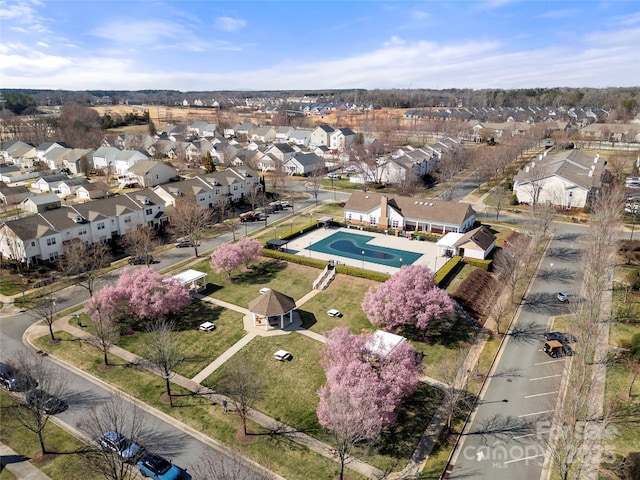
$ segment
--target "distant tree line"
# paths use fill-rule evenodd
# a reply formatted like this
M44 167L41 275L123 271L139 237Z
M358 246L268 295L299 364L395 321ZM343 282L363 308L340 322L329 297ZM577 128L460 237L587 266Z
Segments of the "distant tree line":
M105 113L100 119L101 127L105 129L115 128L123 126L134 125L145 125L149 124L149 112L147 111L140 114L136 113L128 113L123 116L117 114L113 115Z
M245 98L270 98L280 103L290 97L314 97L320 102L330 101L380 105L387 108L464 107L474 108L527 107L596 107L608 110L619 109L626 115L637 115L640 102L640 87L611 88L578 88L557 87L551 88L495 89L386 89L365 90L361 89L328 90L310 91L306 90L274 91L236 91L182 92L174 90L150 90L128 91L116 90L80 91L9 89L0 91L7 102L5 107L18 115L30 106L61 105L69 103L91 104L108 98L111 103L150 104L172 106L179 105L185 99L190 102L199 99L207 102L215 98L224 109L244 102Z

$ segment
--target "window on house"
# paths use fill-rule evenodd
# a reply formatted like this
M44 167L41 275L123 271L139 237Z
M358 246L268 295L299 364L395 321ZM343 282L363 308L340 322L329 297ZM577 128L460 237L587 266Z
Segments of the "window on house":
M132 221L131 217L128 217L124 218L124 223L131 223Z
M104 222L101 222L97 224L97 230L100 230L105 229L105 225Z
M83 229L80 229L78 233L80 234L78 235L86 235L87 233L87 229L85 228L81 228Z
M362 222L363 220L363 215L359 215L359 221Z
M153 211L150 207L149 209L146 209L145 212L146 215L150 215L154 212Z
M392 221L392 228L399 228L399 220L395 219L393 220Z
M56 239L54 238L48 238L47 240L47 244L48 246L55 245L56 243Z
M349 212L347 217L350 222L352 219L352 214L350 213Z
M374 217L370 217L370 224L374 226L376 225L377 221L378 220Z

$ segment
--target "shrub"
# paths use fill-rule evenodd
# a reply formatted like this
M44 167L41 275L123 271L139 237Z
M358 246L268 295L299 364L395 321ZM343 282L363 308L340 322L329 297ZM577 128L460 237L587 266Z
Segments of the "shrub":
M345 265L336 265L336 272L356 277L363 278L380 282L384 282L390 278L390 275L384 273L365 270L356 267L352 267Z
M451 272L453 272L462 260L462 256L455 256L445 263L445 264L435 275L434 280L437 285L440 286Z
M470 258L466 258L465 257L464 262L471 266L481 269L487 272L491 270L492 260L490 259L485 259L483 260Z
M630 355L637 360L640 360L640 333L635 333L631 338L631 345L629 351Z
M512 194L510 198L509 204L513 206L517 205L519 204L518 199L516 194Z

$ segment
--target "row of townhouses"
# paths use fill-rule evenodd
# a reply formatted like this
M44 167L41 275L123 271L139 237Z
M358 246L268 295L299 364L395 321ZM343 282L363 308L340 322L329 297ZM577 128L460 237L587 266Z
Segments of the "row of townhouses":
M171 209L180 198L194 198L202 208L213 208L222 200L236 202L262 188L258 175L248 169L238 168L216 172L189 180L167 184L70 206L61 206L59 197L53 194L24 198L25 203L33 204L33 215L3 222L0 226L0 254L4 257L33 265L56 260L62 253L67 242L80 241L87 243L106 242L114 237L124 235L142 225L147 225L158 228L169 221ZM48 198L46 203L38 200Z

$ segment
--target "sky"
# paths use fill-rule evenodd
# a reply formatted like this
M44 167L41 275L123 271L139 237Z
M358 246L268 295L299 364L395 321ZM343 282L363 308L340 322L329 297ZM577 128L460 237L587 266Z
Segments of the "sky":
M376 1L354 0L311 1L123 0L0 0L0 88L87 90L167 89L188 91L245 90L402 89L578 87L619 87L640 86L640 2L619 0L529 1L507 0Z

